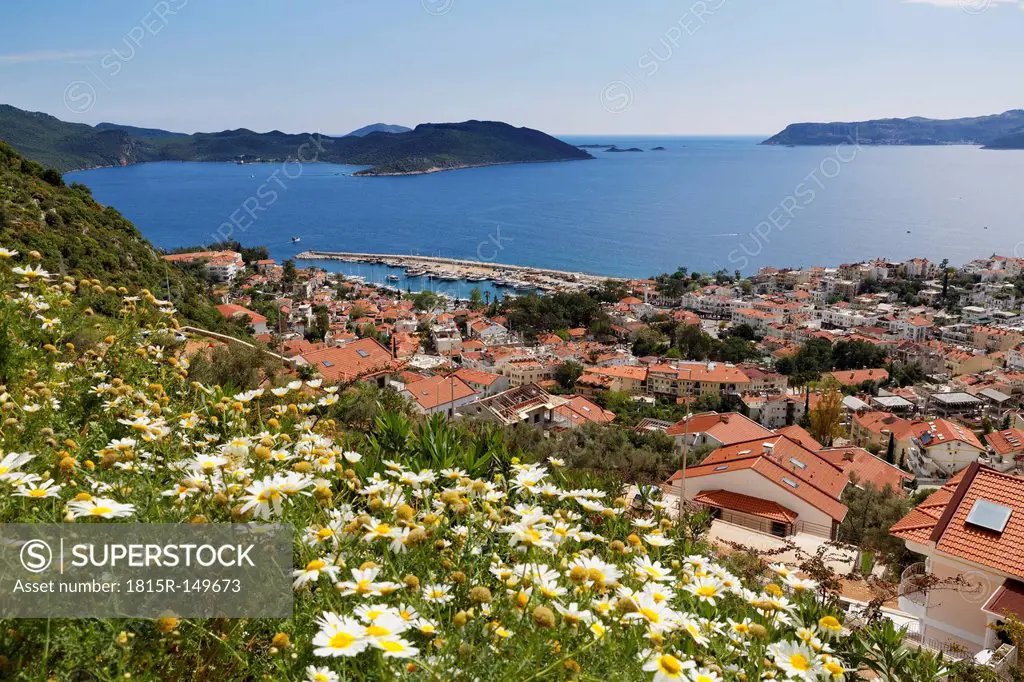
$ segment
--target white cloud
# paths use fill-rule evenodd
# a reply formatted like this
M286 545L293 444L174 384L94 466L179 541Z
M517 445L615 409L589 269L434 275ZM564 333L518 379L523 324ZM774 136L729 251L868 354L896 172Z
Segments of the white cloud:
M19 53L0 54L0 65L20 64L29 63L63 61L97 57L106 53L101 50L39 50Z

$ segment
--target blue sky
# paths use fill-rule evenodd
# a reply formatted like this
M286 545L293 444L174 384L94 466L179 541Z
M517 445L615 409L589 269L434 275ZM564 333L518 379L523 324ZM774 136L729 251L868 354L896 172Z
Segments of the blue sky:
M239 127L341 133L373 121L406 124L474 118L502 120L559 134L762 134L799 120L853 120L885 116L965 117L1023 107L1024 0L521 0L216 0L104 0L49 2L8 3L0 55L0 102L87 123L110 121L193 132Z

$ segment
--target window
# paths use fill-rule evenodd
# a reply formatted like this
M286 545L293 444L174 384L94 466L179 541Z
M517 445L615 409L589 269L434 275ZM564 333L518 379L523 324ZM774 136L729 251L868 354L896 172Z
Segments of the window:
M357 349L356 352L361 358L365 358L369 357L369 355L365 350L361 349Z
M782 480L783 483L795 489L800 485L795 481L787 477L783 477Z

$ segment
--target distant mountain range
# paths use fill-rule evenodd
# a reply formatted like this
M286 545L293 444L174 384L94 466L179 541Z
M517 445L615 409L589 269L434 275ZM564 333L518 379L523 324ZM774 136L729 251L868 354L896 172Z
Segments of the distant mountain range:
M779 133L761 143L765 145L832 145L856 141L866 145L949 145L953 144L980 145L990 149L1024 149L1024 110L1011 110L1000 114L977 117L944 120L919 117L882 119L858 122L808 123L791 124Z
M375 123L357 129L349 133L348 136L354 136L361 137L373 132L394 133L403 133L413 130L405 126L381 123Z
M62 171L160 161L201 161L238 162L302 160L370 166L359 175L404 175L497 164L556 161L594 158L588 153L537 130L514 127L505 123L472 120L460 123L429 123L398 132L369 131L362 135L331 137L311 133L289 134L278 131L259 133L246 129L189 134L109 123L94 126L65 122L41 112L31 112L0 104L0 138L32 160Z

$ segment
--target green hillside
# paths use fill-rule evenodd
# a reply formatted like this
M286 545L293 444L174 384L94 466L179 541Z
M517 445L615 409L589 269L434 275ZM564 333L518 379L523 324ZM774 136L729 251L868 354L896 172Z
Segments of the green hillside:
M62 121L43 113L25 111L0 104L0 138L29 158L62 171L84 168L156 161L282 161L291 159L370 166L363 174L370 175L420 172L430 169L447 169L494 164L589 159L591 154L539 131L498 122L474 121L420 125L404 132L373 132L360 136L329 137L310 133L292 134L276 131L261 133L243 128L212 133L185 134L107 123L95 127Z
M996 115L944 120L919 117L882 119L857 122L805 123L792 124L776 135L764 141L763 145L830 145L856 142L867 145L941 145L948 144L991 145L998 140L1003 140L1002 146L1006 148L1021 144L1020 134L1024 127L1024 110L1012 110ZM1015 133L1017 134L1016 142L1010 137Z
M65 186L58 172L27 160L5 143L0 142L0 233L3 247L25 253L38 250L42 257L41 265L48 271L57 274L100 279L106 284L135 290L146 288L162 299L167 297L169 283L171 299L184 317L210 328L225 329L225 323L205 295L205 283L172 266L168 268L154 248L139 232L134 225L113 208L102 206L93 199L88 188L81 185Z

